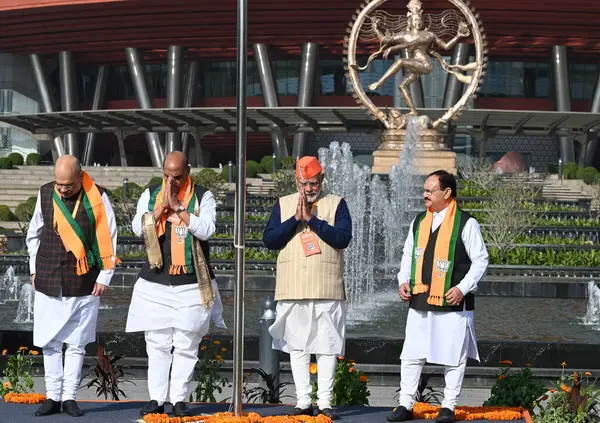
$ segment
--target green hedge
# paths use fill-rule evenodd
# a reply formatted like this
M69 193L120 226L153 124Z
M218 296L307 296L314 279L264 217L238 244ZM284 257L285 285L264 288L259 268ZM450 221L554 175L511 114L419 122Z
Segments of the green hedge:
M0 205L0 221L13 221L17 220L16 216L14 214L7 205Z
M9 153L8 157L11 161L14 167L15 166L20 166L24 164L24 160L23 156L20 153L14 152L10 154Z
M39 154L35 153L31 153L27 155L26 160L26 164L29 165L39 165L41 162L41 158Z

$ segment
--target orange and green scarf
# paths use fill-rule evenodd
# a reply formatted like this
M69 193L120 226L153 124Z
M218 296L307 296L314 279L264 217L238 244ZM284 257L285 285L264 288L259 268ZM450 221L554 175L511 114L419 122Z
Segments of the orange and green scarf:
M78 276L88 273L90 268L96 266L101 269L113 269L120 260L116 257L108 224L108 220L102 197L96 185L86 172L82 170L82 190L80 194L80 200L88 217L92 230L92 239L88 240L72 214L62 200L61 196L56 187L53 191L54 228L59 235L67 251L71 251L77 260L76 271Z
M422 279L424 253L430 237L433 217L433 211L429 208L419 222L415 222L414 228L414 238L411 274L411 292L417 295L431 290L427 302L432 305L439 306L448 306L445 295L450 288L455 256L456 243L459 236L459 230L462 212L457 206L456 202L453 198L447 209L438 234L435 246L431 274L431 286L423 284Z
M177 224L172 223L171 230L171 264L169 268L169 273L173 275L184 273L192 274L194 270L192 255L192 237L183 221L180 217ZM187 180L180 188L178 195L179 200L190 214L193 214L196 201L195 187L189 175ZM166 188L164 178L162 185L154 190L151 194L148 207L149 212L152 212L162 204ZM166 224L168 217L164 212L157 223L156 228L158 238L166 233ZM182 234L186 234L184 240Z

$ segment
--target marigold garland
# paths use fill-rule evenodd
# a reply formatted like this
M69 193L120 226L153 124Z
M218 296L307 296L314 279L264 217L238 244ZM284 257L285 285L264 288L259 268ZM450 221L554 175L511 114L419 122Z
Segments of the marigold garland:
M39 404L44 402L47 398L45 395L36 393L19 393L9 392L4 397L4 401L8 403L14 403L35 404Z
M519 420L523 418L523 413L525 409L521 407L475 407L461 406L455 408L455 416L456 420ZM441 407L423 403L416 403L413 408L413 414L415 419L435 419Z
M315 417L311 416L269 416L263 417L256 413L245 413L241 416L235 416L230 412L223 412L208 416L201 415L186 417L170 417L166 414L148 414L144 416L143 421L147 423L191 423L201 421L205 423L332 423L331 418L323 415L319 415Z

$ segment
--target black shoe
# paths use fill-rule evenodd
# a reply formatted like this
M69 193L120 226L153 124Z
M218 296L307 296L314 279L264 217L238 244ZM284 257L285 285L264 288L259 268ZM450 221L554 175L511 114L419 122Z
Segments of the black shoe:
M156 400L152 400L150 401L144 405L140 411L140 415L143 416L147 414L151 414L155 413L162 414L164 413L164 405L159 406L157 401Z
M44 416L49 415L56 414L61 412L61 403L53 400L51 399L46 399L46 400L39 409L35 412L35 416Z
M441 408L440 412L439 412L437 417L435 418L436 423L451 423L455 421L455 415L454 411L447 408Z
M408 421L413 419L413 411L409 410L403 406L399 406L394 408L391 414L386 417L387 421L394 422L399 422Z
M173 415L176 417L183 417L192 416L192 413L188 406L185 402L177 402L173 407Z
M289 414L292 415L296 416L301 415L305 415L312 416L314 415L314 411L312 406L307 407L309 408L304 409L297 407L295 407L293 411Z
M330 418L332 420L339 420L340 418L338 414L331 408L323 408L325 409L320 409L319 408L318 413Z
M64 412L73 417L78 417L83 416L83 412L79 407L76 401L74 400L68 400L63 402L62 406Z

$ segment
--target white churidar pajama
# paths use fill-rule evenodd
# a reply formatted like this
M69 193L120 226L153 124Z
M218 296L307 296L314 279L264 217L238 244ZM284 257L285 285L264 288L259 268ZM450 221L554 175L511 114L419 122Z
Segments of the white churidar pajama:
M332 391L337 361L337 356L345 354L345 333L346 305L345 301L331 300L299 300L295 301L278 301L276 309L276 319L269 331L273 338L273 348L290 353L290 363L296 390L297 408L307 409L312 403L311 396L312 390L309 371L310 359L310 354L315 354L317 358L318 398L317 404L320 409L331 408Z
M34 345L42 348L44 359L44 368L47 397L55 401L75 400L77 390L80 383L86 344L96 341L96 327L100 297L91 295L76 297L50 297L36 290L34 300L34 316L33 341ZM36 272L36 258L40 244L40 238L44 224L40 201L40 196L38 192L37 201L27 234L26 242L30 259L30 272L33 276ZM116 251L117 237L117 227L114 211L105 192L102 197L106 213L114 251ZM100 271L96 282L108 286L114 273L114 269ZM63 369L62 348L64 343L67 344Z
M144 331L148 358L148 386L150 398L162 405L169 400L173 404L186 401L190 384L198 358L198 348L203 336L208 333L211 317L217 327L226 328L222 316L223 309L216 281L212 280L212 286L215 293L215 301L213 306L208 308L201 305L199 289L197 283L174 286L170 286L152 282L139 278L134 287L126 327L126 332ZM188 229L193 236L206 241L214 233L215 227L216 205L212 193L206 192L200 201L200 216L191 215ZM142 236L141 217L147 210L150 193L147 189L140 198L137 207L137 212L132 223L133 231L137 236Z
M460 394L468 357L479 361L474 325L474 311L446 312L409 310L407 318L404 344L401 356L401 388L399 404L411 410L414 404L420 376L425 363L445 365L445 383L443 407L454 410ZM461 237L472 265L464 278L457 286L464 295L476 291L478 282L485 273L488 263L488 254L482 238L479 225L475 219L471 218L466 223L461 234ZM401 267L398 277L399 284L410 283L414 235L412 222L404 247ZM432 231L436 230L442 223L446 209L433 214Z

